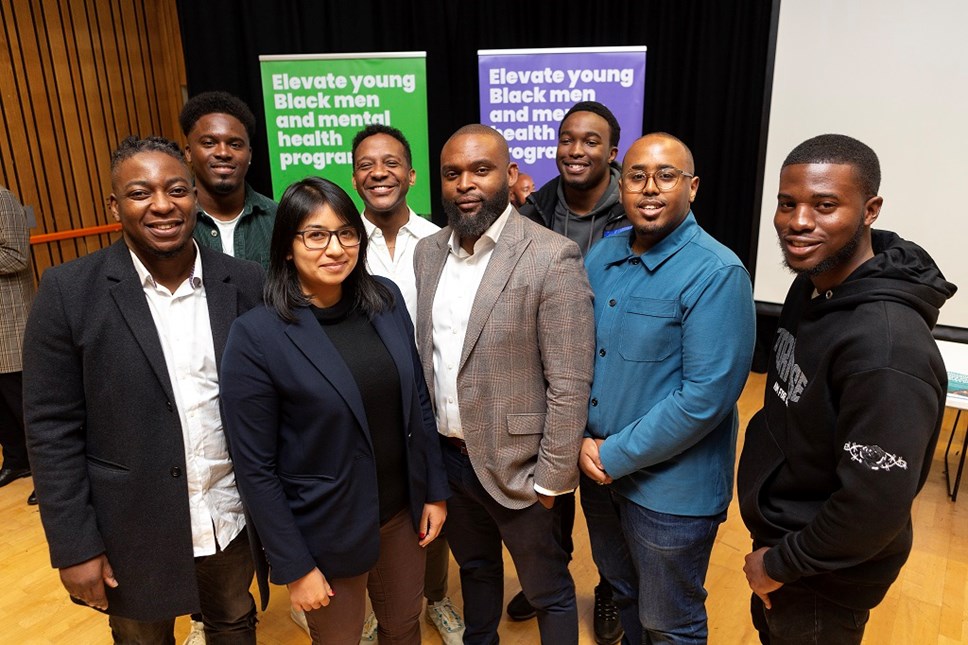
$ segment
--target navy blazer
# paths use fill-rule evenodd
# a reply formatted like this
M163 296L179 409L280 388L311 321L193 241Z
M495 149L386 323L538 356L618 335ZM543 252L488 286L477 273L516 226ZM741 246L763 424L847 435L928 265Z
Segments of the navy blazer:
M350 371L308 306L295 309L296 322L288 323L269 307L259 307L236 320L231 329L221 365L220 384L224 419L240 492L269 565L269 579L278 585L293 582L317 567L328 579L358 576L374 567L379 553L379 510L376 464L361 395ZM432 408L414 341L413 327L398 288L388 280L377 278L391 290L397 303L371 320L397 368L401 387L409 485L410 514L416 531L425 502L445 500L449 495ZM265 585L265 571L260 568L260 584Z

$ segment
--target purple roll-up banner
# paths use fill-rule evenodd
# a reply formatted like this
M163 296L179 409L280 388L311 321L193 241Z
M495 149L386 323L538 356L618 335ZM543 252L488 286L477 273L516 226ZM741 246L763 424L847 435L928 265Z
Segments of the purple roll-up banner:
M615 115L621 126L618 162L633 142L642 135L646 61L646 46L621 47L490 50L479 50L480 122L499 130L508 141L512 159L522 171L531 175L538 187L559 174L555 161L559 125L568 109L579 101L597 101L607 106Z

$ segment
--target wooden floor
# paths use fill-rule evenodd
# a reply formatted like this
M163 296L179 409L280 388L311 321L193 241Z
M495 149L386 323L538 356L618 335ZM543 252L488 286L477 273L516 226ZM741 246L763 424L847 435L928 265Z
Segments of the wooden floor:
M963 485L964 500L953 504L946 495L942 456L954 414L946 419L931 476L914 507L915 539L912 556L883 603L873 611L865 642L873 644L952 644L968 642L968 484ZM0 489L0 612L0 643L96 644L110 642L104 616L70 604L49 561L36 507L27 507L24 502L31 490L31 480L20 480ZM707 581L711 644L756 643L748 614L749 592L741 568L750 543L734 501L716 542ZM592 643L592 590L598 578L591 560L583 517L578 518L575 530L576 553L571 569L577 584L583 645ZM285 589L274 588L269 609L260 618L258 641L268 645L308 643L308 639L290 620ZM529 645L539 642L535 622L514 623L504 620L500 629L502 644ZM752 374L740 402L742 427L759 406L765 381L762 375ZM518 590L513 568L508 561L505 590L506 600ZM461 605L456 566L451 564L450 589L454 603ZM187 632L187 618L179 618L175 629L179 644ZM425 627L423 643L434 644L441 642L433 630ZM960 434L955 443L960 449Z

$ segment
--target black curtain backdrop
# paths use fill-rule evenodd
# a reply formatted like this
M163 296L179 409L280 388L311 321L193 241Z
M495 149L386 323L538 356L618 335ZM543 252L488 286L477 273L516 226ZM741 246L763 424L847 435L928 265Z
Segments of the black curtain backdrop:
M779 0L684 1L620 0L583 1L493 0L482 4L453 0L425 0L410 3L369 0L333 1L177 0L190 95L213 89L229 91L245 100L257 115L261 130L253 142L255 155L248 179L260 192L271 193L264 125L264 113L258 56L263 54L427 51L430 169L431 194L440 195L436 164L441 146L453 131L465 124L479 121L477 49L644 45L648 46L643 131L668 131L685 141L692 149L701 183L694 210L702 226L753 268L759 208L758 178L765 133L764 85L772 68L771 27ZM444 223L438 200L434 200L434 221Z

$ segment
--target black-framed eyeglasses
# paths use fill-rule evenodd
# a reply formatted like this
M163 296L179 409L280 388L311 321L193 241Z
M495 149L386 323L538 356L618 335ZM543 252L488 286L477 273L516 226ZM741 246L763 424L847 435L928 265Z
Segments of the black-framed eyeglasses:
M309 250L324 250L328 248L331 240L335 238L342 248L350 248L358 246L361 242L361 238L357 229L350 227L345 227L337 230L330 230L318 228L307 229L300 231L296 231L296 235L301 237L305 246Z
M692 179L695 175L674 167L669 166L657 170L653 173L649 173L643 170L634 169L629 171L622 176L623 187L630 192L643 192L651 176L659 192L667 192L672 190L678 185L681 175Z

